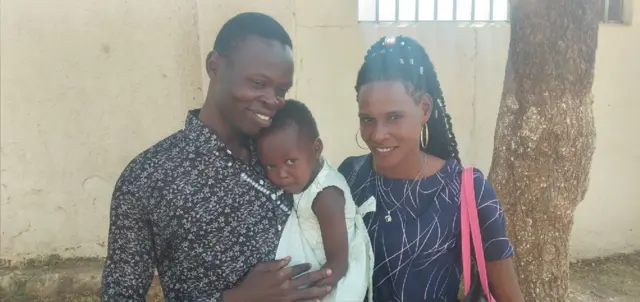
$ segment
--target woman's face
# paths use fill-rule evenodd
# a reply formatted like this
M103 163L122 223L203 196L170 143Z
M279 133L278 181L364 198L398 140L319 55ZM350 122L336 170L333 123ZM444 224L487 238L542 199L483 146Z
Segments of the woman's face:
M422 126L426 123L431 112L431 99L425 94L417 103L402 82L394 81L382 81L363 85L360 90L358 96L360 128L362 138L372 153L377 169L390 169L397 165L405 158L412 158L419 149Z

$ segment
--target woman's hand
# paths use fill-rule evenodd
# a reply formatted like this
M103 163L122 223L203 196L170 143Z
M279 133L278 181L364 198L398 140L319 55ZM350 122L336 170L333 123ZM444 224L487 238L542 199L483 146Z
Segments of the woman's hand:
M302 289L300 287L313 284L331 276L331 270L324 269L307 273L303 275L297 276L311 269L309 264L301 264L289 267L285 267L290 263L290 258L281 259L257 264L250 272L246 279L237 287L223 293L223 302L295 302L314 301L324 296L331 291L331 287L325 286L312 286Z

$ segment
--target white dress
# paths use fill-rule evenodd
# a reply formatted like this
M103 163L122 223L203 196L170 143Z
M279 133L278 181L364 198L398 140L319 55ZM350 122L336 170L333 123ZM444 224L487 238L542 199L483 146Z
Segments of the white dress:
M305 191L294 195L294 207L286 223L278 246L276 260L288 256L292 257L290 265L308 263L312 266L312 270L320 269L326 262L320 227L317 218L311 208L316 195L326 187L334 186L342 190L345 196L345 213L349 247L349 260L347 272L330 294L322 302L362 302L369 291L369 301L371 301L371 289L373 266L373 254L367 230L362 219L365 213L375 211L375 200L370 200L358 208L353 200L349 187L344 177L325 160L323 167L311 185Z

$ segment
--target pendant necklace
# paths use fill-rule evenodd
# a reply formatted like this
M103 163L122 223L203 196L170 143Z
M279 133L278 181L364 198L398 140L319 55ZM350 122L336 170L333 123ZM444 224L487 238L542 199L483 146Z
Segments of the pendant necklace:
M388 210L383 200L382 204L383 206L387 212L387 214L384 218L384 219L386 223L390 223L392 220L391 212L397 209L400 205L404 203L404 202L411 192L411 188L421 179L417 179L423 171L425 167L426 159L425 159L422 164L420 169L416 176L415 176L412 184L406 188L405 189L404 196L392 209ZM376 175L376 186L378 190L382 189L380 184L378 182L379 175Z

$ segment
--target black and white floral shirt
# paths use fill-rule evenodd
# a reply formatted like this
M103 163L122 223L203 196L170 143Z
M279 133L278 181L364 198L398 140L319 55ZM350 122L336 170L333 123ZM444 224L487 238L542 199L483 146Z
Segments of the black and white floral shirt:
M160 142L135 158L124 171L116 185L112 200L107 260L103 274L102 301L143 301L152 281L154 267L158 270L166 301L221 301L221 292L236 286L255 264L274 259L282 227L286 221L291 203L279 190L266 181L254 155L251 163L246 163L234 157L223 144L198 119L199 112L195 110L188 114L185 128Z

